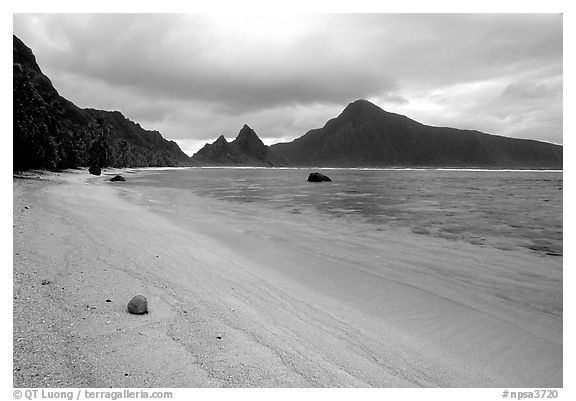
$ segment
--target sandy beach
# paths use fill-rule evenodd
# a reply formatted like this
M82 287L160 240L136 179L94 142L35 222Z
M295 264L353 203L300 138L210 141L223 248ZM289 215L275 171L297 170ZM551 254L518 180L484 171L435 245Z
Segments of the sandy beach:
M108 176L92 177L84 170L16 177L13 184L14 220L14 387L562 387L562 257L543 257L526 249L503 250L417 234L397 228L370 230L364 225L347 224L305 212L294 214L263 210L255 204L237 204L193 196L184 211L156 202L134 188L108 182ZM131 297L140 293L148 298L151 313L142 316L130 315L125 308Z

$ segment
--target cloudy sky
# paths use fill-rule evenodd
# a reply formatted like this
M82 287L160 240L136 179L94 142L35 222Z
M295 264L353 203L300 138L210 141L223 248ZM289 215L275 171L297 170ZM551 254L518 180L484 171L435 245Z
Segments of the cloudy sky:
M41 68L61 94L79 106L122 111L125 116L176 141L190 155L223 133L231 141L245 123L251 126L267 144L293 139L337 116L348 103L361 98L367 99L388 111L402 114L426 124L479 130L488 133L562 143L562 16L553 14L311 14L307 15L285 14L269 15L247 14L224 15L138 14L47 15L15 14L13 32L32 49Z

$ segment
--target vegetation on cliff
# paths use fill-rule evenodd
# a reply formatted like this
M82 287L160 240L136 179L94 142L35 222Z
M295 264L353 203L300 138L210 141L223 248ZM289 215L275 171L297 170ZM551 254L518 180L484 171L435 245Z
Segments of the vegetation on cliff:
M90 109L81 109L58 94L48 77L42 73L31 50L14 35L13 40L13 166L16 170L31 168L68 168L93 165L119 167L156 166L177 166L189 164L189 158L178 146L175 142L166 140L156 131L148 131L126 118L118 111L112 112Z

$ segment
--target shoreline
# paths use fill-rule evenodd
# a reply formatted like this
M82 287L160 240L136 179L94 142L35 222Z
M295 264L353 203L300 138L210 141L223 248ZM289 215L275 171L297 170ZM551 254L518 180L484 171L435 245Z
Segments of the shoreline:
M206 165L204 166L192 166L170 167L143 167L133 168L136 170L144 171L186 169L259 169L282 170L349 170L372 171L444 171L465 172L469 171L476 172L530 172L553 173L563 173L564 169L520 169L472 168L474 167L467 168L453 167L455 168L445 167L321 167L317 166L307 167L300 167L296 166L292 167L276 166L269 167L265 166L230 166Z
M303 214L287 220L258 211L247 204L238 208L196 196L187 209L175 211L122 196L123 190L81 170L53 176L46 181L14 180L14 368L14 385L26 387L322 387L562 387L562 310L541 310L558 302L536 298L536 305L524 305L534 294L524 292L520 275L506 270L509 264L522 264L526 279L539 274L538 257L524 253L481 248L391 231L379 232L377 236L356 232L360 240L346 238L348 228L325 220L320 224ZM129 298L141 292L150 302L150 314L138 318L124 311ZM562 292L561 259L549 280L527 291Z

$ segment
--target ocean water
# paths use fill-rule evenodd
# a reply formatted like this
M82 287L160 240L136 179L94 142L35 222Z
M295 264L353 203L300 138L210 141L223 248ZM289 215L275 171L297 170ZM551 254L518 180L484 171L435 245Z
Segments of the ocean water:
M287 211L287 215L313 212L345 222L358 222L376 227L397 227L409 230L416 234L437 237L454 241L464 241L479 246L511 250L523 249L545 258L563 256L562 198L563 180L562 171L520 171L388 169L318 169L333 179L332 183L309 183L305 180L312 169L218 168L186 168L182 169L153 169L141 171L131 176L126 184L130 187L161 194L170 188L172 199L191 194L232 203L255 203L262 207Z

